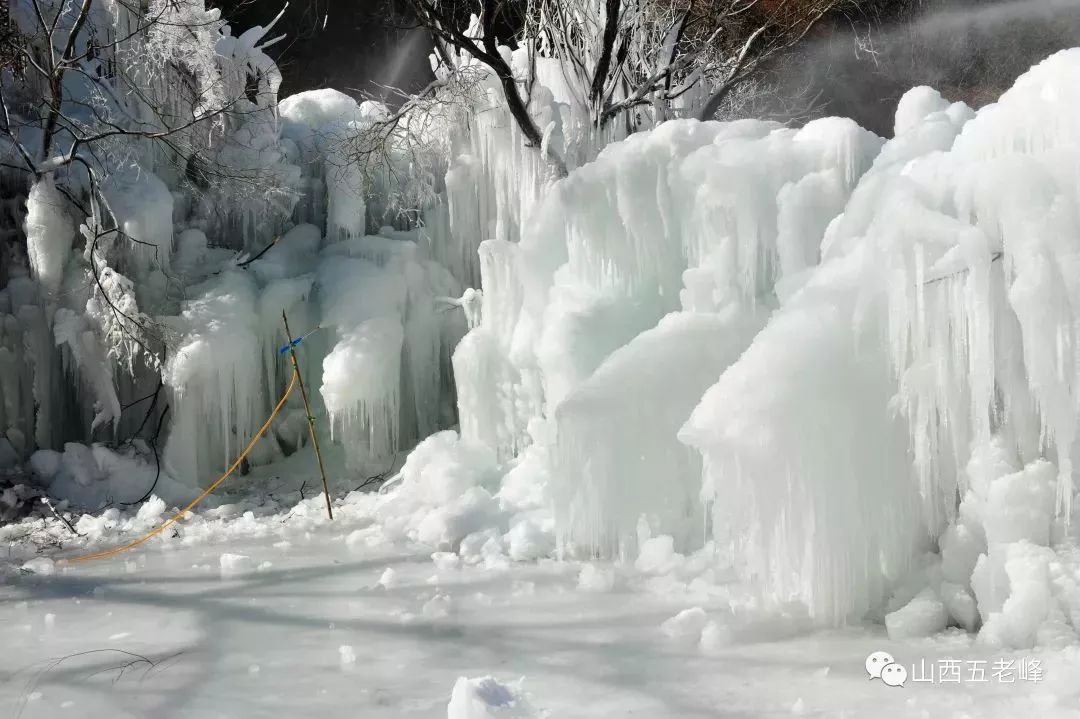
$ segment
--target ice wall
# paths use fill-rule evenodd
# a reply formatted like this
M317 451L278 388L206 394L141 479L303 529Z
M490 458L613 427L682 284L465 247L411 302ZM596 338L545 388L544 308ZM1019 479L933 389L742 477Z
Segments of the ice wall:
M908 92L897 109L895 138L886 143L842 119L826 119L797 130L755 121L715 124L672 122L610 146L545 192L519 225L520 243L480 204L458 206L450 220L495 235L478 246L483 293L481 321L463 340L454 356L462 436L493 448L501 459L542 456L563 550L617 554L631 548L638 516L687 546L714 538L722 559L773 597L802 599L819 621L838 624L880 606L911 573L925 572L913 558L954 533L983 536L985 519L972 509L990 489L971 495L972 449L997 441L1014 457L1010 472L1042 484L1051 470L1054 512L1031 509L1038 531L1027 528L1010 541L1046 546L1071 518L1078 370L1074 245L1077 234L1075 95L1080 50L1055 55L1020 79L1001 101L977 113L924 87ZM930 583L961 626L987 621L1004 644L1030 640L1036 629L990 618L1029 601L996 595L1026 552L980 542L986 568ZM453 171L469 177L482 164L467 156ZM979 599L976 623L967 612Z
M920 535L940 540L949 577L946 584L932 582L961 625L972 626L962 609L974 595L990 641L1024 647L1061 618L1047 608L1032 621L1025 608L1058 601L1045 556L1033 565L1037 547L1051 544L1071 515L1077 386L1075 256L1078 233L1076 104L1080 51L1058 53L1024 75L1001 99L976 114L924 87L911 91L899 105L896 137L887 144L825 235L822 266L783 305L748 350L706 394L679 436L705 454L705 491L718 513L732 512L733 549L748 558L746 573L762 577L772 591L805 599L820 619L837 620L881 601L886 584L899 577ZM991 443L1005 462L1001 471L984 470Z
M818 258L820 237L813 234L833 217L879 150L881 140L849 122L830 118L794 131L768 122L715 123L673 122L604 148L598 158L552 188L532 215L520 244L494 241L480 246L484 293L481 324L464 339L454 355L463 437L486 442L506 458L545 432L529 425L545 417L555 431L551 491L564 548L612 553L634 547L638 517L649 514L656 530L677 535L680 548L699 546L704 540L699 461L675 436L703 392L751 341L776 302L775 283L792 280Z
M299 224L247 270L234 269L214 276L190 290L195 299L186 302L179 318L170 324L183 340L166 365L165 382L175 400L166 458L173 475L191 483L203 482L228 463L261 424L289 380L288 361L277 351L285 342L281 311L287 311L294 336L308 336L298 349L316 414L328 414L332 438L344 444L352 468L382 471L395 454L448 422L448 353L463 331L463 317L438 312L436 297L461 292L448 272L425 257L414 232L392 233L394 237L368 235L326 244L315 226ZM305 439L268 434L259 445L253 461L269 462ZM298 397L285 410L302 412Z

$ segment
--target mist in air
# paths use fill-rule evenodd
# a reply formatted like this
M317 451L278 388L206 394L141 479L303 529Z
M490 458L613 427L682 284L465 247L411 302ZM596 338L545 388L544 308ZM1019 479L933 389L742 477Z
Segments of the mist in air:
M929 0L913 13L900 7L879 15L880 24L872 17L861 18L855 14L823 31L820 39L808 45L796 58L780 67L780 96L785 98L785 109L793 116L800 110L799 99L816 100L816 113L848 116L881 135L891 136L893 111L898 98L909 88L923 84L934 87L951 100L961 100L976 108L993 101L1032 65L1058 50L1080 45L1080 4L1074 0L1009 0L993 3L970 0Z

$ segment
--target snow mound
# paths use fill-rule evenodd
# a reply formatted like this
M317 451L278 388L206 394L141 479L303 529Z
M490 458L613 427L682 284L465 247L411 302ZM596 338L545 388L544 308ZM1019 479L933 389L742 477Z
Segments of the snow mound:
M96 508L116 502L133 502L142 498L152 489L155 497L139 511L139 517L143 518L164 510L165 505L179 506L192 500L197 495L193 487L176 481L168 471L155 466L152 455L141 454L132 447L119 452L98 444L91 446L75 443L66 443L62 453L52 450L39 450L30 457L29 464L36 482L53 496L70 502L79 507Z
M949 614L943 602L931 589L927 588L901 608L887 615L885 621L889 638L895 641L906 639L931 636L945 629L949 618Z
M37 557L22 564L22 569L28 572L39 575L51 575L55 573L55 563L50 559L46 557Z
M505 529L508 519L493 494L498 485L499 475L493 453L485 446L461 439L454 430L435 433L419 444L409 456L400 473L401 481L385 498L379 509L380 526L375 529L390 538L404 537L427 544L439 550L457 552L466 538L492 528ZM518 530L514 540L517 551L524 556L535 556L545 542L533 528Z

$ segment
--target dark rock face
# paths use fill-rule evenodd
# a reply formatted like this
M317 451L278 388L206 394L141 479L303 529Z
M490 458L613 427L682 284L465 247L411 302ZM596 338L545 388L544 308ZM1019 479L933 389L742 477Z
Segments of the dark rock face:
M270 35L288 35L268 51L278 64L283 74L281 97L305 90L332 87L358 98L365 93L386 97L388 104L394 104L393 97L380 86L386 85L416 91L430 81L431 74L427 56L432 47L425 30L403 27L395 0L293 0ZM209 4L221 8L225 17L238 29L267 24L282 10L283 0L210 0Z

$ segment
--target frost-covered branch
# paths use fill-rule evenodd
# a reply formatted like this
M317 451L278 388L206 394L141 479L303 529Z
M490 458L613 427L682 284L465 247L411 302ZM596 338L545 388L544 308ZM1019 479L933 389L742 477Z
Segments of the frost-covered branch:
M441 44L453 48L459 53L464 53L484 66L494 75L500 86L508 109L525 140L526 145L543 152L546 160L560 177L568 173L565 162L549 144L544 143L543 132L530 113L523 86L509 61L509 49L500 44L496 29L500 23L505 21L513 3L476 3L466 0L455 2L440 0L405 0L418 22L431 33L437 47ZM473 22L467 31L463 31L458 24L462 10L475 10ZM440 55L450 68L457 66L449 52L443 47Z

